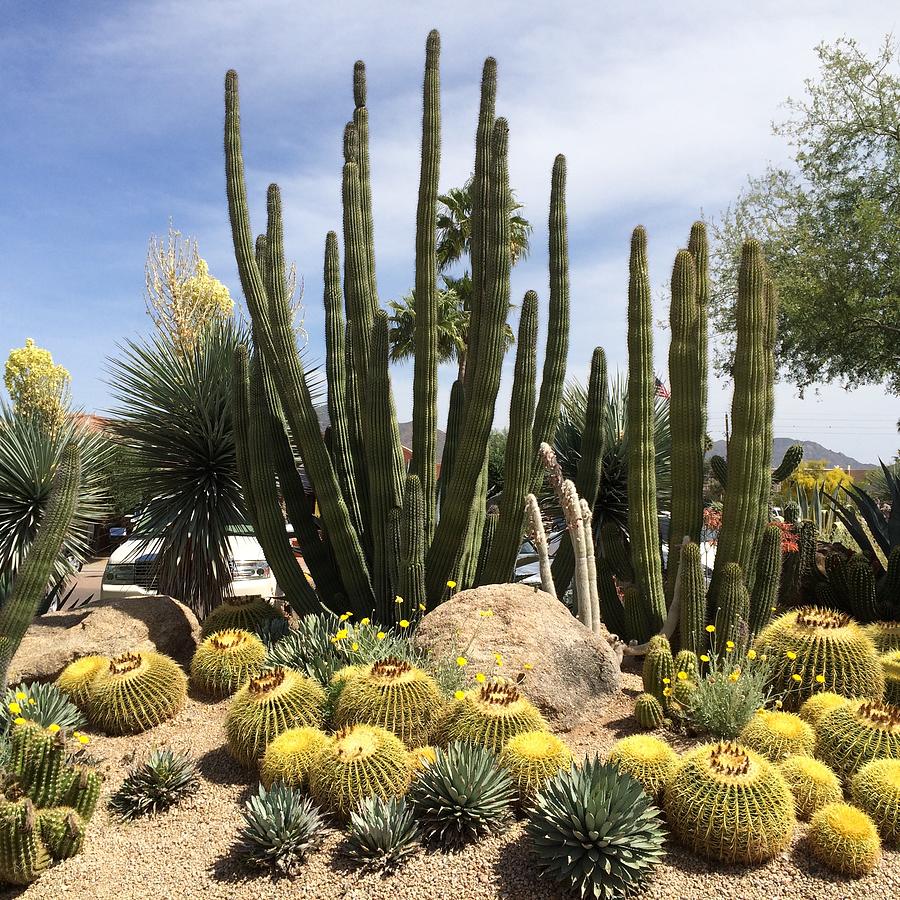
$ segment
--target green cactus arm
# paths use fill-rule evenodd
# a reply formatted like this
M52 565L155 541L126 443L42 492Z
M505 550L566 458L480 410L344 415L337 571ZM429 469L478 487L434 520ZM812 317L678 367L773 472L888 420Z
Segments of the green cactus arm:
M461 427L464 402L464 384L462 380L456 379L452 385L450 394L444 447L442 454L440 476L438 486L438 499L442 508L446 497L448 485L450 481Z
M403 601L403 612L417 614L421 604L425 604L425 562L424 497L420 480L417 475L410 474L406 476L401 516L400 573L398 592Z
M788 479L796 470L803 458L803 449L802 445L798 444L787 448L779 465L773 469L771 479L773 483L779 483Z
M714 455L709 460L711 473L719 483L721 488L724 490L727 488L728 466L726 459L719 455Z
M566 202L566 158L562 155L557 155L552 170L549 221L549 253L550 287L547 336L541 385L534 417L533 440L534 456L532 489L536 490L540 483L541 465L535 457L542 442L552 443L558 422L565 378L569 338L569 267ZM587 502L593 503L592 496Z
M282 405L321 503L321 510L347 592L361 602L372 595L371 582L358 536L354 530L327 450L322 440L318 421L296 348L292 329L277 328L270 315L269 302L261 274L255 262L243 170L237 73L230 71L226 76L226 111L225 136L226 180L232 235L242 288L263 354L272 370ZM280 202L277 185L269 189L269 218L278 220L273 232L280 239ZM269 252L279 254L280 246Z
M347 504L354 527L360 534L363 530L363 522L356 489L356 464L352 448L347 391L347 350L345 342L345 326L342 307L343 303L340 279L340 265L337 236L332 230L326 236L324 264L324 296L325 324L327 401L332 438L332 459L342 493Z
M596 560L598 597L601 619L609 631L623 639L628 631L623 603L618 593L612 571L606 558L600 555Z
M765 284L766 278L761 246L756 241L748 240L743 245L740 271L737 309L737 338L734 368L734 392L732 404L732 432L728 449L728 486L726 490L710 593L713 609L717 604L724 568L731 563L736 563L744 573L752 560L757 538L760 515L761 479L771 480L768 466L763 473L766 410L767 411L765 348L766 315Z
M357 163L359 168L360 194L363 232L365 239L366 253L365 266L370 285L369 290L375 306L377 306L377 288L375 272L374 235L374 219L372 209L371 173L369 147L369 123L368 119L366 74L364 61L358 60L354 63L353 84L354 107L353 122L358 139Z
M603 555L609 562L611 569L619 581L625 584L635 583L635 576L631 561L630 546L626 537L618 526L613 521L605 521L600 529L600 539Z
M465 537L461 545L458 558L451 572L452 580L456 580L459 589L466 589L476 585L476 575L482 547L484 530L487 514L487 455L485 452L485 461L476 481L476 487L467 522Z
M699 546L692 541L682 546L679 556L679 580L678 587L681 599L681 613L679 619L680 647L698 654L704 652L706 641L705 623L706 619L706 585Z
M716 631L720 653L723 648L723 642L731 641L740 648L745 648L748 643L750 604L748 592L741 569L736 563L728 563L723 570L716 617Z
M701 415L701 432L705 439L708 422L708 322L709 276L708 266L709 256L707 233L705 223L698 221L692 225L689 240L688 249L693 259L696 279L698 318L698 337L697 352L700 365Z
M388 330L388 316L381 309L375 315L369 359L368 389L369 395L364 417L367 437L365 444L370 487L371 523L374 550L372 567L376 601L376 613L382 622L390 624L396 611L389 579L389 559L390 546L388 521L391 509L402 505L403 460L388 368L389 345Z
M699 307L693 257L688 250L679 250L676 256L671 281L671 298L670 315L671 337L668 362L671 395L669 403L671 430L671 466L672 478L671 517L669 526L666 592L667 603L671 605L678 573L678 561L683 537L699 542L703 517L703 471L704 437L701 396L703 389L701 384L702 366L699 350Z
M497 120L492 137L492 169L487 216L484 226L491 253L487 267L487 290L481 315L478 358L474 361L471 393L467 392L465 416L453 472L444 506L427 558L428 602L432 607L440 602L446 590L446 584L456 560L469 516L480 470L484 467L503 361L503 334L509 304L510 250L509 232L508 125L503 118Z
M592 510L599 490L603 457L604 415L607 387L607 373L605 353L599 346L593 353L587 391L585 421L581 441L581 450L576 472L575 485L579 495L586 500ZM574 559L571 542L561 541L552 563L553 580L561 594L565 595L574 573Z
M505 583L512 578L524 528L524 504L533 478L534 456L532 433L535 411L536 350L537 342L537 293L528 290L523 300L518 332L513 384L510 401L510 422L505 451L503 492L500 503L500 519L484 572L485 583Z
M765 525L762 536L756 564L756 575L750 598L750 608L749 627L751 640L767 624L778 602L782 565L782 530L776 523Z
M646 231L640 226L633 231L629 268L628 321L629 385L627 410L629 438L628 481L628 518L632 563L641 600L645 607L648 633L637 637L641 640L661 629L666 613L658 528L653 423L655 388L652 341L652 306L648 266Z
M20 566L7 599L0 610L0 665L2 673L2 690L6 690L9 667L25 633L37 612L48 586L56 559L75 510L81 478L81 462L79 447L72 441L64 449L56 470L39 529L24 560Z
M478 585L489 583L486 578L485 572L495 539L501 515L497 512L490 512L485 515L478 560L473 584Z
M432 31L427 39L422 128L421 165L416 228L415 292L416 298L414 374L413 379L413 427L411 471L418 475L421 482L425 507L423 521L426 532L426 542L430 542L435 520L435 467L437 415L437 375L438 359L437 336L437 283L436 224L440 158L440 73L439 69L440 39L438 31Z

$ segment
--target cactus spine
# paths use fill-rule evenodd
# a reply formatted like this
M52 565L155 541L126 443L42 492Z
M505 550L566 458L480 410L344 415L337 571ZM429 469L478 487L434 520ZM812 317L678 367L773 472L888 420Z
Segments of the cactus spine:
M629 270L628 314L629 389L628 394L627 424L629 440L628 477L629 492L628 519L632 561L635 570L636 582L646 614L646 632L634 636L640 641L661 629L666 613L658 532L653 419L655 388L652 345L652 307L648 266L646 233L640 225L632 234Z
M27 629L31 623L46 592L59 551L72 519L77 499L81 474L80 451L74 442L66 446L58 465L39 529L26 557L18 571L9 594L0 611L0 674L4 693L7 686L9 667Z

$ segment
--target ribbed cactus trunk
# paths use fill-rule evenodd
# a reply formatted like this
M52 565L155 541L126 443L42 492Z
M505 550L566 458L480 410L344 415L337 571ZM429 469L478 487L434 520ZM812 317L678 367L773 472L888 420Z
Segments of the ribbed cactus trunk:
M428 35L425 68L420 181L417 212L415 286L416 303L413 396L413 427L411 472L417 474L421 483L424 503L423 523L426 545L430 542L434 527L436 502L435 481L435 442L437 423L437 370L438 366L437 325L438 311L437 292L436 218L440 161L440 78L439 67L440 37L436 30Z
M39 528L26 556L19 568L9 594L0 611L0 673L2 692L6 691L10 664L46 593L56 560L75 511L81 479L81 459L78 444L70 443L65 447L57 467Z
M604 421L607 387L607 371L604 350L599 347L594 350L588 384L584 426L582 431L580 451L576 472L575 485L580 497L586 501L592 510L599 490L602 471ZM574 559L571 544L562 540L554 557L552 565L553 581L562 595L568 590L574 571Z
M680 648L699 654L704 651L706 643L706 585L701 558L700 548L697 543L690 542L682 546L679 556L679 586L681 606L679 620Z
M698 331L698 345L697 350L700 367L701 403L700 401L701 431L705 439L708 423L708 317L709 277L708 266L709 256L706 226L702 221L697 221L692 226L689 239L688 249L693 259L697 293Z
M297 349L286 298L282 296L269 297L254 258L254 245L248 212L241 146L237 73L230 71L226 77L226 112L225 137L226 179L232 234L242 289L249 308L262 353L273 375L283 410L306 467L316 487L323 519L348 594L363 608L372 606L373 593L365 558L320 430L319 424ZM280 196L274 184L269 191L270 244L269 253L281 262L281 294L284 286L283 249L281 245ZM270 277L274 283L279 284L279 277Z
M750 599L740 567L734 563L729 563L724 567L721 578L721 587L719 595L719 604L715 619L717 652L723 653L731 649L744 648L748 645L749 633ZM728 646L729 641L733 643L733 648Z
M732 431L728 447L728 478L709 599L710 609L716 609L725 567L734 562L745 573L753 560L754 548L759 535L761 482L771 478L763 447L766 436L767 391L766 384L768 369L765 358L766 306L766 277L761 247L756 241L748 240L743 245L736 307L737 333L734 367L734 390L731 421Z
M699 543L703 516L703 480L704 434L703 411L706 387L703 381L705 367L700 348L700 308L693 255L687 250L679 250L676 256L671 282L669 370L670 387L669 414L671 433L671 517L669 525L666 594L667 604L671 606L678 574L679 558L683 537Z
M467 376L472 375L472 386L465 399L465 412L456 459L445 502L427 558L428 604L433 607L442 600L464 537L479 474L485 462L485 453L493 421L494 406L499 388L503 356L503 334L509 302L510 250L509 230L508 127L505 118L496 120L492 135L491 164L487 209L483 224L490 253L486 261L485 291L481 303L477 357L469 357Z
M532 428L534 422L537 332L537 293L528 291L523 301L518 333L513 385L510 402L510 422L505 450L503 491L500 503L500 518L484 573L485 583L503 583L512 579L524 529L524 502L533 480L535 454L533 445Z
M401 605L407 618L411 614L415 614L425 602L425 559L424 496L419 478L415 475L406 475L400 534L400 561L398 595L403 601Z
M777 524L771 523L764 528L757 556L755 580L750 598L750 614L749 625L751 640L766 625L774 612L778 602L782 565L782 531Z
M653 426L655 379L653 367L652 306L647 257L647 241L645 229L638 227L633 231L629 268L628 327L629 378L627 403L629 452L628 465L628 519L632 561L636 584L645 613L647 633L635 637L641 641L662 628L666 613L659 538L655 467L655 450Z

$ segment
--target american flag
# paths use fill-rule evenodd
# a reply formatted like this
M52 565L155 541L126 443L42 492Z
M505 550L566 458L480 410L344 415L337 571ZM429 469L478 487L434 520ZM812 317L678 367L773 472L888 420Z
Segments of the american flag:
M665 399L670 399L670 392L663 382L657 377L655 379L655 395Z

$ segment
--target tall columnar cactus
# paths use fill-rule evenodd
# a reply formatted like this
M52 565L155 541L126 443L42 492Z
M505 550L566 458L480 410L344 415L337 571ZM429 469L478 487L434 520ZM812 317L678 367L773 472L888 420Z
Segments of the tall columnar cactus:
M418 610L420 605L425 603L426 598L425 591L425 507L422 486L417 475L407 475L401 517L400 550L398 596L402 598L405 609Z
M0 611L0 675L2 679L2 690L6 690L9 667L27 629L31 623L46 592L59 551L72 519L79 488L81 472L80 453L76 443L70 443L65 449L56 471L47 504L44 510L40 527L27 555L20 567L9 595Z
M764 483L770 482L769 455L764 446L768 433L766 422L770 409L767 381L771 372L766 360L767 311L766 275L761 246L756 241L747 240L742 249L736 312L737 334L734 367L734 396L732 406L732 434L729 442L728 477L710 594L712 608L716 608L726 566L736 562L749 581L753 571L755 549L761 527L760 509Z
M699 654L705 649L706 637L705 627L706 617L706 586L699 545L689 542L682 546L679 559L680 579L679 587L681 600L681 607L679 619L680 642L682 649L687 649Z
M701 378L706 365L700 350L700 315L696 273L693 256L688 250L679 250L676 256L671 282L670 326L672 334L669 351L670 405L672 494L668 541L667 602L672 604L678 572L678 563L683 537L699 542L703 518L704 399L707 384Z
M661 629L666 613L658 530L653 420L654 402L656 391L653 367L652 306L647 256L646 230L639 226L632 234L629 270L628 313L629 388L628 393L628 477L629 493L628 520L632 562L637 586L646 614L648 632L635 636L639 641Z
M779 595L782 566L782 532L777 524L772 523L764 527L756 565L756 575L750 601L749 629L751 638L757 634L768 622L777 605Z
M716 616L717 633L722 641L730 641L739 646L746 646L747 640L750 600L741 569L736 563L730 563L724 570L718 599L719 603Z
M396 594L433 606L446 597L448 580L467 588L482 579L508 578L525 528L524 499L536 488L538 445L553 433L558 417L568 345L568 269L565 200L565 159L555 159L551 183L549 316L542 382L537 392L534 341L538 299L530 293L523 308L519 357L513 388L511 468L500 519L486 520L486 458L503 364L505 328L509 305L510 230L506 121L496 118L496 62L485 62L477 131L470 243L473 285L465 369L453 389L439 489L435 487L435 432L437 396L437 300L436 213L440 149L439 35L432 31L426 45L420 184L417 217L415 273L416 306L412 473L422 485L418 543L410 541L409 515L400 512L405 493L403 462L389 376L387 320L378 300L374 254L368 114L364 65L354 68L354 113L344 132L342 182L343 267L334 232L325 239L326 380L330 430L324 441L296 339L285 284L285 264L281 201L277 185L269 186L266 234L254 245L244 180L236 73L226 75L226 169L230 220L240 279L252 320L254 353L246 368L238 359L236 369L243 406L236 438L248 500L267 556L285 572L287 602L302 612L318 603L386 621L408 612L392 602ZM288 572L284 530L274 484L282 487L286 510L312 574L315 588ZM297 469L298 458L314 489L322 526L313 520ZM267 437L273 453L254 452L253 428ZM258 424L252 396L266 397L268 413ZM403 581L412 574L415 568L415 587Z

